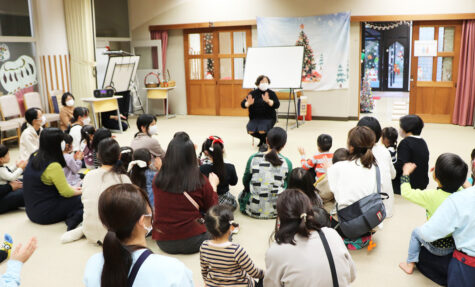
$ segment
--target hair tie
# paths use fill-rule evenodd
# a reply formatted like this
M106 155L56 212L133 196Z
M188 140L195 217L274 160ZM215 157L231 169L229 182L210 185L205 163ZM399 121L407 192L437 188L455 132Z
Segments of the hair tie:
M141 160L133 160L135 161L131 161L128 166L127 172L130 172L132 168L136 165L137 165L141 168L143 168L147 167L147 163L145 161Z
M125 149L121 151L121 154L127 153L131 153L133 151L129 149Z
M304 222L306 222L307 216L307 214L306 213L302 213L300 216L301 220L302 218Z
M216 136L211 136L207 139L211 140L212 140L212 141L211 145L209 149L211 151L213 151L213 147L212 146L215 145L213 144L217 142L223 145L224 147L224 143L222 139Z

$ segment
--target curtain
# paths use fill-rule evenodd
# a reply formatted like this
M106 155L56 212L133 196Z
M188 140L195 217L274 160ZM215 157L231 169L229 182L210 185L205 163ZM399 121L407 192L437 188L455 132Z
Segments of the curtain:
M461 45L459 67L456 92L456 96L452 121L453 124L465 126L473 124L473 120L475 103L475 20L465 20L463 23L461 39Z
M94 36L91 1L89 0L64 0L64 4L66 28L68 47L70 55L71 85L71 91L77 100L93 96L93 91L96 87L96 83L94 75Z
M168 36L168 31L151 31L151 39L154 40L161 40L162 56L161 54L162 60L162 79L166 79L166 56L167 52ZM157 49L153 49L152 56L153 63L153 67L158 70L158 60Z

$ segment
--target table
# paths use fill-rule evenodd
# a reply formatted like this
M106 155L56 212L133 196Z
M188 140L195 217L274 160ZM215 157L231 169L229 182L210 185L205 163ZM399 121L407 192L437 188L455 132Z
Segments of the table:
M142 88L147 91L146 108L146 113L149 113L149 100L152 99L161 99L165 101L166 99L166 108L164 102L165 115L167 119L175 117L174 113L173 115L168 113L169 107L169 94L171 90L175 89L175 85L174 87L164 87L146 88Z
M122 96L114 96L110 97L98 98L93 97L89 98L83 98L82 101L91 105L93 117L94 117L94 122L97 129L99 126L98 121L96 115L96 113L106 112L116 110L117 112L119 129L121 134L123 132L122 127L118 102L118 99L122 98Z
M287 114L286 131L288 127L288 122L290 115L290 106L293 101L295 116L296 123L290 127L292 129L296 127L299 127L297 102L296 98L300 98L303 94L303 90L301 89L281 89L275 91L277 98L281 101L288 101L288 109ZM302 116L305 118L305 115ZM304 122L303 120L302 125Z

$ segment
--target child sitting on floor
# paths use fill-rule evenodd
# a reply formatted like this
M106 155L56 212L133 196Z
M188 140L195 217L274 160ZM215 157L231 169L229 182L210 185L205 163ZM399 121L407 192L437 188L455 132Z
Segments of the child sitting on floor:
M318 152L311 158L307 160L306 158L305 151L302 147L298 149L301 156L301 160L302 168L307 169L305 170L314 169L315 171L315 180L318 181L318 179L326 173L326 169L324 167L325 162L327 162L332 159L333 153L328 152L332 146L332 136L325 134L321 134L317 139Z
M147 192L151 205L154 206L154 196L152 187L153 181L154 176L156 175L156 171L152 170L150 167L152 159L152 156L149 150L144 148L134 150L133 155L133 160L129 162L127 171L132 182L134 184L138 186ZM161 167L161 161L160 157L156 157L154 163L155 170L159 170ZM121 153L121 158L123 155Z
M396 163L397 159L397 153L396 148L397 150L397 144L398 132L395 128L391 127L387 127L382 130L382 134L381 141L383 145L387 148L390 153L393 164Z
M428 189L424 190L416 189L412 189L410 182L410 175L416 168L415 163L406 163L403 168L403 174L401 178L401 196L425 208L428 220L434 214L437 209L449 195L461 189L462 185L465 181L468 170L467 164L457 155L450 153L444 153L438 157L433 175L434 180L438 183L438 189ZM435 255L442 256L450 254L454 251L455 244L451 235L433 242L426 242L421 239L419 232L419 228L415 228L412 232L409 247L407 262L398 264L407 274L412 274L415 265L419 260L419 253L422 245L430 252Z
M64 140L61 144L66 165L63 169L66 177L67 182L72 186L81 186L82 182L79 172L82 166L82 160L84 156L83 152L77 151L72 154L73 150L73 139L71 135L65 133Z
M243 248L239 244L228 241L233 230L239 226L234 221L234 216L231 207L227 205L217 205L209 209L205 217L205 224L213 239L204 241L200 249L200 261L202 277L207 287L216 286L256 286L256 282L253 278L260 279L264 279L264 271L256 267Z
M92 143L93 141L95 131L96 131L94 127L90 125L86 125L82 127L81 132L81 143L80 150L83 152L84 156L84 162L87 169L91 170L95 168L94 165L94 155Z
M2 144L0 144L0 185L3 185L8 183L9 182L17 180L22 174L24 169L25 169L27 162L28 161L21 161L17 162L16 167L12 171L8 166L4 165L10 162L10 158L9 151L8 147Z

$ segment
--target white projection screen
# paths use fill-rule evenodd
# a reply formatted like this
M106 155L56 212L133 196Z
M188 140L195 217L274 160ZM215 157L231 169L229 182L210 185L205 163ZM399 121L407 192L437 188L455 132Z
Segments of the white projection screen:
M255 88L255 81L259 75L265 75L269 77L271 81L270 88L277 89L288 89L290 88L297 89L301 88L302 69L304 52L304 46L287 46L285 47L250 47L247 52L245 66L243 84L243 88L248 89Z

